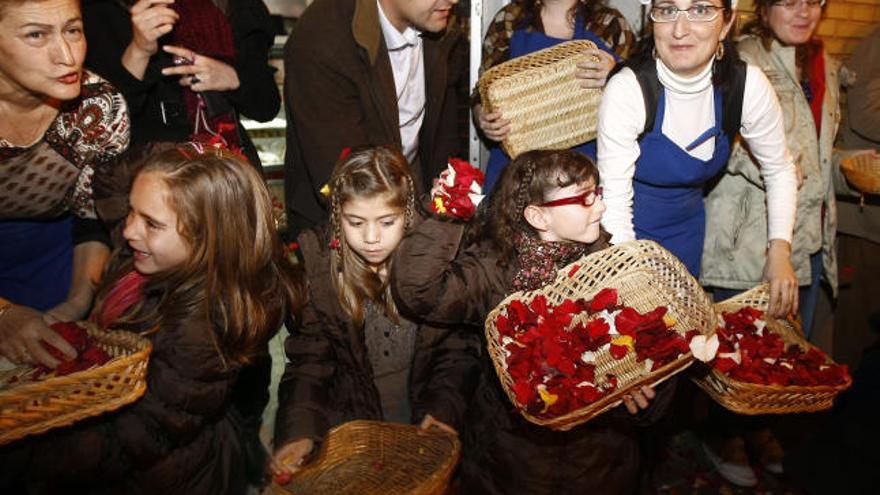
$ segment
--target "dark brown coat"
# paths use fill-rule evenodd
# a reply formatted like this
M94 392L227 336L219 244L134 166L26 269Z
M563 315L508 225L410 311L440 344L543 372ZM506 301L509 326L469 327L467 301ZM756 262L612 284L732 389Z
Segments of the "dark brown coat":
M212 337L213 328L205 319L188 318L176 323L169 323L149 336L153 346L147 377L147 392L138 401L117 411L14 443L0 450L0 492L9 493L4 486L25 479L42 486L33 493L88 493L164 495L243 494L246 488L242 417L232 405L233 390L239 376L240 366L226 363L215 348Z
M285 71L284 96L288 120L285 165L285 193L290 226L293 232L322 223L327 217L318 191L327 183L334 165L343 148L365 145L400 145L398 108L393 73L379 22L376 0L316 0L300 18L286 44L284 54ZM456 86L460 77L464 77L467 60L466 45L453 20L444 33L423 33L426 103L426 111L419 137L419 165L413 176L420 177L423 190L431 188L427 182L445 168L448 158L457 152L457 107Z
M311 229L300 235L299 240L309 287L309 301L303 312L302 325L291 333L285 344L288 362L279 387L279 404L276 422L275 446L279 447L299 438L310 438L320 442L331 427L355 419L383 419L379 394L373 380L362 328L351 325L338 301L329 270L330 250L325 236ZM410 402L412 407L412 423L418 423L427 413L459 430L479 372L479 339L472 335L452 329L423 326L418 327L409 381Z
M463 434L464 446L462 465L463 487L468 494L579 494L592 493L611 494L632 492L638 484L639 451L636 426L656 419L667 408L674 387L662 386L652 406L636 416L629 415L621 406L567 432L558 432L529 423L517 412L504 393L488 356L483 359L483 370ZM433 324L467 324L482 336L485 317L512 290L515 262L499 268L496 254L485 246L471 246L461 249L463 226L431 219L425 221L406 237L398 249L392 276L393 288L401 310L407 314L420 316ZM607 233L592 246L597 250L607 246Z

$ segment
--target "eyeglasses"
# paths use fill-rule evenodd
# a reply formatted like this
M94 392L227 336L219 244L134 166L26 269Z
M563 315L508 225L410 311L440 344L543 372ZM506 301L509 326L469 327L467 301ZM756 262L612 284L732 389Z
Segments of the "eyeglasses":
M597 199L602 197L603 191L602 187L597 187L575 196L563 198L542 203L538 206L545 207L552 207L570 205L581 205L585 207L590 207L594 205Z
M788 10L794 10L798 9L801 5L805 5L809 8L821 8L825 6L827 0L780 0L773 3L774 6L782 7Z
M708 22L716 19L721 12L726 10L726 8L707 4L698 4L686 9L680 9L673 5L665 5L653 7L650 13L651 20L658 23L676 22L681 13L685 13L687 20L693 22ZM792 0L783 0L786 1L794 1Z

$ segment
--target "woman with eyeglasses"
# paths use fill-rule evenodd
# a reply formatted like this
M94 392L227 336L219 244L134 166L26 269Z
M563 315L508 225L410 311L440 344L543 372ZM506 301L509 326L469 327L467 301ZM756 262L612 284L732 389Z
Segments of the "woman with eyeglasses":
M742 59L760 68L767 76L783 109L785 134L788 147L797 159L800 184L791 257L799 285L799 305L803 331L810 338L820 287L820 278L824 278L833 295L837 293L837 277L835 239L837 218L833 178L840 162L833 145L840 121L838 71L840 64L825 52L821 41L815 35L826 0L755 0L756 18L744 27L744 37L737 43ZM707 248L703 257L702 282L728 293L753 287L760 279L766 233L760 227L766 215L764 206L766 193L759 179L749 147L739 145L734 147L727 171L706 198L707 214L720 221L711 223L707 229Z
M781 317L797 309L797 281L789 259L797 189L794 161L785 144L783 118L772 87L758 68L739 61L731 40L731 30L736 16L731 0L655 0L651 7L648 33L636 55L608 82L600 109L598 132L598 160L607 209L603 222L615 244L638 238L655 240L681 259L694 276L699 276L707 221L703 201L703 188L724 170L735 137L740 134L750 146L760 165L758 181L767 191L767 216L759 225L764 226L767 254L762 277L771 283L770 313Z

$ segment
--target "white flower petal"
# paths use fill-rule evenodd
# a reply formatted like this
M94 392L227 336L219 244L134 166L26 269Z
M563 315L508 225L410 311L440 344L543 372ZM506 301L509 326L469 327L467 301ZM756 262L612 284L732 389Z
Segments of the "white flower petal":
M719 347L719 341L717 335L713 335L707 338L705 335L697 335L689 342L689 347L694 357L703 362L708 362L714 359Z

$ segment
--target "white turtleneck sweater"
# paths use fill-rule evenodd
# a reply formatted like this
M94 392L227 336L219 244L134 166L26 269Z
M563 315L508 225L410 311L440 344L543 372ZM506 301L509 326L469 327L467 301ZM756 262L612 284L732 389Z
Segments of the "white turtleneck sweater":
M602 224L612 236L611 242L615 244L636 239L632 221L633 179L640 150L637 140L645 125L646 116L643 96L636 75L626 67L607 82L600 107L598 130L598 163L606 206ZM768 239L780 239L791 242L796 210L797 181L794 162L786 145L783 116L773 88L759 68L750 65L747 69L740 132L761 166L761 174L767 190L768 216ZM658 59L656 64L659 81L665 87L665 114L663 118L662 133L683 149L715 124L711 63L699 74L691 78L677 76ZM687 153L696 158L707 161L714 154L715 139L709 139Z

